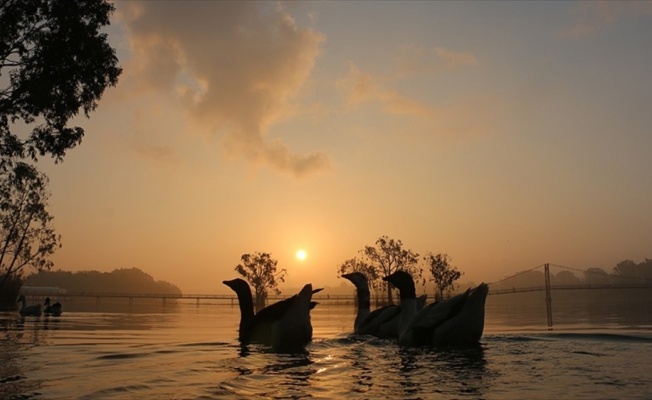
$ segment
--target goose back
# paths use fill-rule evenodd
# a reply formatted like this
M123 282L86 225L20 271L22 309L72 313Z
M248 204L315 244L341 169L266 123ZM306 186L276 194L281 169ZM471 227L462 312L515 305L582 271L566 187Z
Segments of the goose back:
M434 330L432 338L432 344L437 345L466 345L478 343L483 334L486 298L488 294L488 285L483 283L472 290L466 298L463 306L459 312L453 315Z
M404 345L418 346L427 345L443 346L452 345L473 345L478 343L481 338L484 326L485 304L488 293L488 286L484 283L474 288L466 291L449 299L430 304L417 312L405 333L399 338L399 342Z

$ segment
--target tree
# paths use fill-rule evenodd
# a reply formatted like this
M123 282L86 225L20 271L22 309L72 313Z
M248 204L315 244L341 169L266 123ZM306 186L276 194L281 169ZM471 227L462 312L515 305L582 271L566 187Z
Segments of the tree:
M601 268L593 267L587 269L584 273L584 282L590 285L596 284L594 285L603 285L611 283L611 278L607 272Z
M279 282L284 282L287 272L284 268L277 272L277 260L272 259L270 253L264 253L256 252L253 254L242 254L241 259L242 263L237 265L235 269L250 285L254 287L256 309L264 308L268 290L274 290L276 294L281 294L277 287Z
M360 258L354 257L343 262L338 268L338 277L340 277L344 274L355 272L360 272L364 274L367 278L368 282L371 287L375 289L379 289L382 285L382 281L379 276L375 268L370 264L364 260Z
M149 274L137 268L119 268L110 272L88 271L79 271L75 272L58 270L54 271L40 271L35 274L31 274L25 277L25 285L58 287L64 289L69 293L135 293L158 294L181 294L182 292L178 287L166 281L156 280Z
M638 264L631 260L623 260L614 267L613 272L617 281L622 283L641 282L647 282L652 281L652 260L646 258L644 261Z
M644 258L646 259L642 262L638 264L641 276L645 279L646 283L652 283L652 259Z
M438 290L438 298L443 299L444 292L449 289L453 289L455 280L456 281L461 277L463 273L459 271L454 267L450 265L451 258L446 254L439 253L437 254L428 253L424 258L433 277L433 280L437 286Z
M640 278L639 270L637 264L633 261L628 259L620 262L614 267L613 272L619 282L629 283L634 282L639 280Z
M581 279L576 276L573 272L566 270L562 270L556 274L551 277L552 284L557 285L577 285L581 284Z
M109 17L115 8L105 0L1 0L0 5L0 78L8 72L8 78L0 79L0 171L8 168L7 160L29 157L36 161L39 156L51 155L57 162L62 161L67 150L79 144L84 134L83 128L76 126L68 126L68 122L82 110L87 118L94 109L107 86L115 86L121 72L115 52L107 42L107 35L99 31L110 23Z
M411 274L415 281L422 279L423 270L418 267L418 260L419 254L403 248L402 241L391 239L386 236L382 236L375 242L376 246L366 246L362 252L378 275L382 277L390 275L399 270L403 270ZM387 299L389 304L393 304L392 292L389 283L383 282L386 283Z
M22 162L18 162L10 170L5 173L0 174L0 290L3 290L4 285L11 281L10 277L20 275L24 267L28 266L38 270L49 270L54 264L47 258L61 247L60 238L51 226L52 217L47 210L49 195L47 188L48 178L32 166Z

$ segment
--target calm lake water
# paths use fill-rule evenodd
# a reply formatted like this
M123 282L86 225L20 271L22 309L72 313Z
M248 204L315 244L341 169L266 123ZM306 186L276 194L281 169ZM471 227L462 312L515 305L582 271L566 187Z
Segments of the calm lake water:
M599 324L589 319L582 310L567 311L564 318L573 320L547 331L544 305L542 316L538 302L533 316L515 306L523 302L516 296L489 296L485 334L478 347L469 349L425 349L403 348L389 341L349 337L355 311L353 306L320 304L313 312L314 340L302 354L274 354L259 346L241 347L236 340L239 311L235 306L186 304L121 307L68 305L61 317L19 318L16 313L0 313L0 399L128 399L319 398L374 399L378 398L435 399L652 399L652 322L649 318L649 304L645 303L637 319L610 319L611 309Z

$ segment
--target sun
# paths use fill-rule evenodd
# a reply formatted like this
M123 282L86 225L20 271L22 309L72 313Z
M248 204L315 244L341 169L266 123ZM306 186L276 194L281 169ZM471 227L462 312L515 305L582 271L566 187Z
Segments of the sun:
M307 252L303 249L298 249L296 253L296 258L300 261L302 261L306 259L307 257Z

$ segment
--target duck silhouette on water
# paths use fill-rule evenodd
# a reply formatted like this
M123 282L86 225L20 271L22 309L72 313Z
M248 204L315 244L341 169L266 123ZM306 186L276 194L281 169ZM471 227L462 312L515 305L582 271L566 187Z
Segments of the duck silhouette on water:
M252 294L249 284L241 278L231 280L226 280L222 282L229 287L237 294L241 316L239 327L239 340L243 344L257 343L270 346L275 349L297 349L305 347L312 339L313 328L311 324L310 311L317 303L312 301L312 295L323 289L313 289L311 284L306 284L300 292L291 297L268 306L255 313Z
M54 316L60 316L62 313L62 305L57 301L56 303L52 304L51 303L51 299L47 296L44 303L44 314Z
M26 296L21 294L18 299L17 303L21 302L21 308L19 309L19 313L22 317L29 316L34 316L38 317L41 316L42 312L41 304L31 305L27 306L26 301Z
M476 345L482 336L484 325L485 304L488 293L488 285L483 283L449 299L433 303L417 311L414 281L410 274L404 271L398 271L382 279L391 283L399 289L402 309L399 319L398 338L399 344L411 346L422 346L426 345L443 346L451 345L462 346L469 346Z
M370 310L370 293L368 279L364 273L356 271L351 273L343 274L342 277L350 281L356 287L357 297L357 312L354 324L354 335L369 335L386 339L398 339L398 325L401 308L399 305L389 305L378 308L373 311ZM427 296L423 295L418 298L416 303L417 309L421 309L425 304Z

